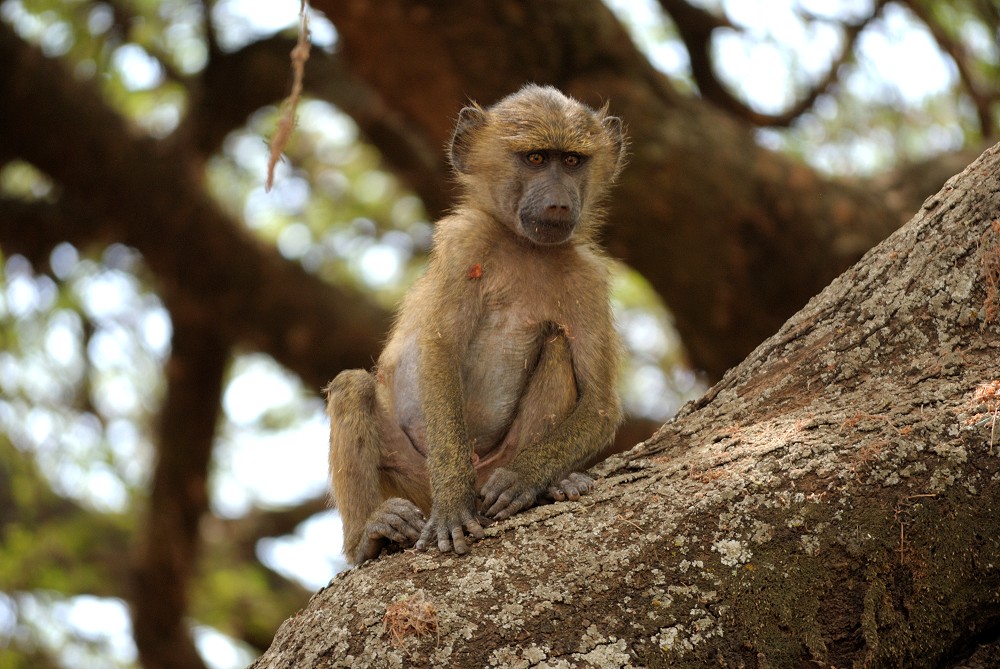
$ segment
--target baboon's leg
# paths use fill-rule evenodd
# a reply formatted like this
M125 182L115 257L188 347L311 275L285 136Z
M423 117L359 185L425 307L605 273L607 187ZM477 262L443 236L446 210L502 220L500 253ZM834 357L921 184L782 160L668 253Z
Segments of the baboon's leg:
M415 543L424 524L424 517L418 505L429 506L429 492L422 458L413 448L405 434L390 420L378 399L375 377L362 370L348 370L339 374L329 386L327 408L331 422L329 465L333 500L341 515L344 529L344 552L353 564L377 556L386 542L395 542L405 547Z
M502 454L495 463L490 463L489 472L485 472L482 483L495 468L504 466L521 448L530 448L557 425L566 419L576 405L578 397L569 343L565 334L557 330L549 335L543 344L537 364L520 403L517 415L506 438ZM546 496L558 501L569 499L575 500L592 489L595 483L588 475L568 470L546 490Z

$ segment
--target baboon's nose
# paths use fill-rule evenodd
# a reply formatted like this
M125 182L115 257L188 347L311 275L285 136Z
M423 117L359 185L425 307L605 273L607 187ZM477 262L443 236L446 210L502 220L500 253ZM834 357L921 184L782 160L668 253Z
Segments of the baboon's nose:
M546 220L555 223L564 223L569 221L571 217L571 209L567 204L553 203L546 206L544 216Z

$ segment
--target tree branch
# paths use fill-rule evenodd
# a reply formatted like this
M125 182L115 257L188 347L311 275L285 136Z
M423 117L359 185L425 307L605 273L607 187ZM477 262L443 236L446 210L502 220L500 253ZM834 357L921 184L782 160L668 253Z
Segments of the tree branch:
M641 447L598 468L605 481L594 497L537 508L491 527L466 557L409 551L383 557L340 575L280 629L271 648L253 665L255 669L283 669L332 662L334 666L413 664L464 666L556 665L705 667L896 666L923 668L950 666L983 639L991 640L1000 622L1000 463L988 430L969 417L1000 402L977 392L997 374L1000 322L988 319L985 261L1000 251L1000 144L946 185L911 221L831 284L699 402L692 403Z
M191 137L198 151L205 156L217 151L228 133L244 124L251 113L269 104L274 104L287 94L289 84L288 55L295 45L295 40L279 35L250 44L232 53L210 49L210 59L200 78L197 96L176 136ZM445 210L448 174L440 159L441 147L429 145L397 114L392 111L366 84L351 73L340 56L316 49L306 64L304 85L307 93L330 102L352 117L360 130L368 139L379 146L385 159L393 165L395 173L414 189L433 216Z
M188 604L187 588L195 571L200 543L199 524L208 507L207 479L220 403L225 367L229 357L229 346L215 333L199 325L191 325L175 315L173 322L172 352L166 367L168 386L167 395L161 410L156 464L145 522L141 523L134 563L134 591L131 597L134 633L143 665L148 669L204 669L205 665L195 647L185 620Z
M965 89L975 108L983 137L993 137L996 131L996 127L991 107L1000 97L996 92L987 92L980 84L970 65L968 52L960 42L952 38L944 27L921 2L910 0L900 0L901 4L911 11L928 29L940 48L950 56L956 67Z
M778 114L764 114L753 109L731 92L719 79L712 56L711 41L712 32L717 28L733 28L728 19L691 4L683 0L660 0L660 5L673 19L691 61L691 71L702 97L724 110L758 127L788 127L792 122L811 108L818 98L829 90L838 80L841 67L853 57L854 47L858 37L883 9L886 0L879 0L868 17L856 23L843 25L844 33L844 44L838 56L832 60L826 74L789 108Z
M92 245L106 245L115 239L115 228L106 221L66 205L64 199L27 201L6 197L0 197L0 217L6 224L0 228L0 246L7 255L18 254L23 255L37 267L47 267L52 249L61 242L68 242L79 248L86 248Z
M853 49L859 35L878 15L886 2L879 0L868 17L856 23L844 25L844 44L840 53L831 63L826 74L813 85L810 90L788 109L778 114L764 114L753 109L731 92L718 78L711 54L711 32L720 27L733 27L729 20L699 7L695 7L684 0L659 0L661 6L673 19L688 52L694 78L703 97L720 108L758 127L786 127L812 107L816 100L838 81L841 67L853 57Z
M0 71L0 120L10 149L51 176L83 211L98 212L103 224L113 227L115 238L138 249L160 281L160 292L186 322L212 323L226 339L270 354L317 390L343 368L369 366L378 334L388 326L388 315L354 290L328 285L252 238L244 229L222 214L201 188L196 158L174 143L160 143L134 136L121 117L108 108L90 82L76 81L57 61L49 60L17 37L7 25L0 22L0 60L13 65ZM66 155L85 156L86 160L66 160ZM107 189L107 182L117 183L117 189Z
M223 519L215 518L211 521L217 541L223 541L247 560L256 560L256 544L263 538L280 536L292 533L296 527L313 516L331 508L326 495L310 499L287 509L277 510L254 509L242 517L233 519Z
M595 106L607 101L629 125L633 155L612 195L607 248L645 276L668 304L693 363L717 379L841 271L904 221L920 202L887 202L882 193L863 185L826 178L800 162L757 147L751 129L710 104L681 97L637 50L611 12L598 0L553 0L540 6L504 0L414 6L403 0L388 0L376 4L315 0L313 4L335 22L345 63L431 145L444 146L457 111L471 98L489 104L530 80L553 84ZM563 46L540 50L539 44ZM470 13L484 18L469 22Z

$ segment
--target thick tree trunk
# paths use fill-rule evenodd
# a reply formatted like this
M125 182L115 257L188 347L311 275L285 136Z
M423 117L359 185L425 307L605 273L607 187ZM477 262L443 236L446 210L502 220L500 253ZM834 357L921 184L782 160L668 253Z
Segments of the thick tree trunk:
M910 222L835 281L698 402L690 404L646 443L601 465L603 486L585 501L540 507L497 525L465 557L411 552L389 556L341 574L280 629L270 650L254 666L258 669L377 666L789 667L793 666L946 667L1000 626L1000 425L996 425L1000 404L1000 144L947 184Z
M424 141L424 154L437 155L439 167L426 172L445 178L442 151L458 109L471 98L488 105L530 81L551 83L593 105L607 103L627 122L632 138L630 163L613 193L612 210L606 234L609 250L641 273L665 299L694 364L715 379L738 362L817 292L910 217L922 201L974 155L914 187L913 177L901 183L858 183L824 177L798 160L759 147L750 126L708 103L677 92L637 49L621 24L601 0L549 0L540 4L512 0L470 0L460 3L419 3L412 0L312 0L337 25L340 51L348 68L380 97L398 122ZM389 161L411 168L414 149L397 150L398 139L372 137ZM426 176L413 182L422 194L434 191ZM424 196L430 206L442 199Z

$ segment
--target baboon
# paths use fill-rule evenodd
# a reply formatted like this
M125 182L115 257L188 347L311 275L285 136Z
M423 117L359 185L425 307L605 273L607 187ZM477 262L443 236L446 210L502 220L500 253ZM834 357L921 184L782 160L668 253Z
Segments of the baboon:
M609 261L593 239L603 219L602 200L624 162L625 138L621 121L603 109L596 111L552 88L529 85L487 109L474 104L460 111L450 147L450 159L463 192L456 210L437 223L428 268L406 296L374 372L353 369L340 373L327 388L331 429L329 459L333 499L344 521L344 552L353 563L376 557L387 543L424 549L435 542L441 552L466 553L467 534L482 539L484 523L509 517L545 498L575 500L592 489L593 480L578 471L611 441L622 416L616 386L620 349L609 302Z

